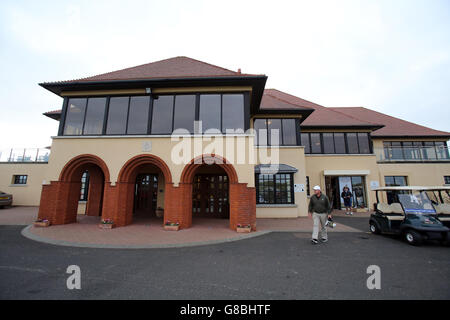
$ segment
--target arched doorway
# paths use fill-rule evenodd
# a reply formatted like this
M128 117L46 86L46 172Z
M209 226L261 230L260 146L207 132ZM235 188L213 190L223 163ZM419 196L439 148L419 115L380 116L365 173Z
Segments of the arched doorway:
M160 219L160 224L164 223L162 213L167 208L169 189L172 184L172 179L170 171L168 167L163 160L156 156L147 154L137 156L129 160L122 168L119 174L118 183L118 208L115 219L116 225L121 226L130 224L134 221L148 222L151 219Z
M181 227L190 227L195 214L194 209L198 207L198 202L192 198L197 195L195 191L197 187L193 185L199 181L198 176L202 174L211 174L216 177L221 176L226 176L228 193L227 210L229 221L229 227L235 231L238 224L250 225L254 231L256 227L256 196L254 187L249 188L246 183L239 183L237 173L233 165L224 158L215 154L203 155L194 159L184 167L180 180L180 193L183 200L183 204L181 210ZM221 197L219 195L213 203L218 209L217 203ZM210 192L205 193L210 194Z
M82 178L85 173L89 173L89 182L85 184L87 194L86 199L86 205L85 214L92 216L101 216L105 189L105 183L109 181L109 171L104 161L98 157L93 155L86 154L80 155L72 159L65 165L60 174L58 181L53 181L48 185L43 186L41 196L41 200L38 217L42 219L49 219L52 224L65 224L77 222L77 213L81 194Z
M210 165L204 164L196 169L193 180L192 193L192 211L193 223L195 223L195 218L208 218L229 219L229 181L228 176L224 169L217 165Z

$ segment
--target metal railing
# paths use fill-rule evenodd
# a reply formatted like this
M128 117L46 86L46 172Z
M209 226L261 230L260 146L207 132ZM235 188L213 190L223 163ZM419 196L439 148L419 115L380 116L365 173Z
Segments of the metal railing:
M376 156L378 162L450 162L450 148L446 146L413 146L393 147L389 146L389 147L378 148L374 148L374 152Z
M10 149L0 150L0 162L5 162L9 163L18 162L48 162L49 157L50 153L50 149L44 148L12 148Z

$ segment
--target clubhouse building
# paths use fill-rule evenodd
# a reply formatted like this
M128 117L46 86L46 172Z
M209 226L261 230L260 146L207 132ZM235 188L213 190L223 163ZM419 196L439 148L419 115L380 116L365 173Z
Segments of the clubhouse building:
M325 107L278 90L265 88L267 76L233 71L186 57L177 57L81 79L40 84L43 88L63 98L62 109L43 113L59 122L59 129L48 149L5 150L0 155L0 190L14 195L14 204L39 206L39 218L48 219L53 225L75 223L79 214L111 219L118 228L131 224L137 216L179 223L181 229L191 227L197 218L226 219L233 230L239 225L250 225L253 231L257 229L257 218L295 218L307 215L308 198L314 185L320 185L332 201L334 208L341 209L341 190L346 185L353 194L353 206L357 212L372 210L376 194L371 190L377 186L433 185L450 184L450 156L447 144L450 133L431 129L362 107L338 108Z

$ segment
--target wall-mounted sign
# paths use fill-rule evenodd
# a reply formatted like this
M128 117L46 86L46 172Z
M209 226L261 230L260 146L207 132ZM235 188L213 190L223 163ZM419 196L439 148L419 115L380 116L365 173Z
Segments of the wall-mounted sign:
M145 141L143 142L142 143L142 152L150 152L152 148L152 144L151 141Z
M372 190L379 187L380 185L379 186L379 181L370 181L370 187Z
M294 192L305 192L305 185L303 184L294 184Z

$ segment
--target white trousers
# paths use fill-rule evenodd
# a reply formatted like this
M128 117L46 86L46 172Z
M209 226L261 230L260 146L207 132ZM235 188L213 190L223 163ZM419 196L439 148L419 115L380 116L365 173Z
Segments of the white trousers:
M313 220L313 229L312 238L314 239L318 239L319 233L319 223L321 226L320 232L321 234L321 238L324 240L328 239L327 238L327 232L326 223L328 219L328 214L326 213L319 213L313 212L312 216Z

